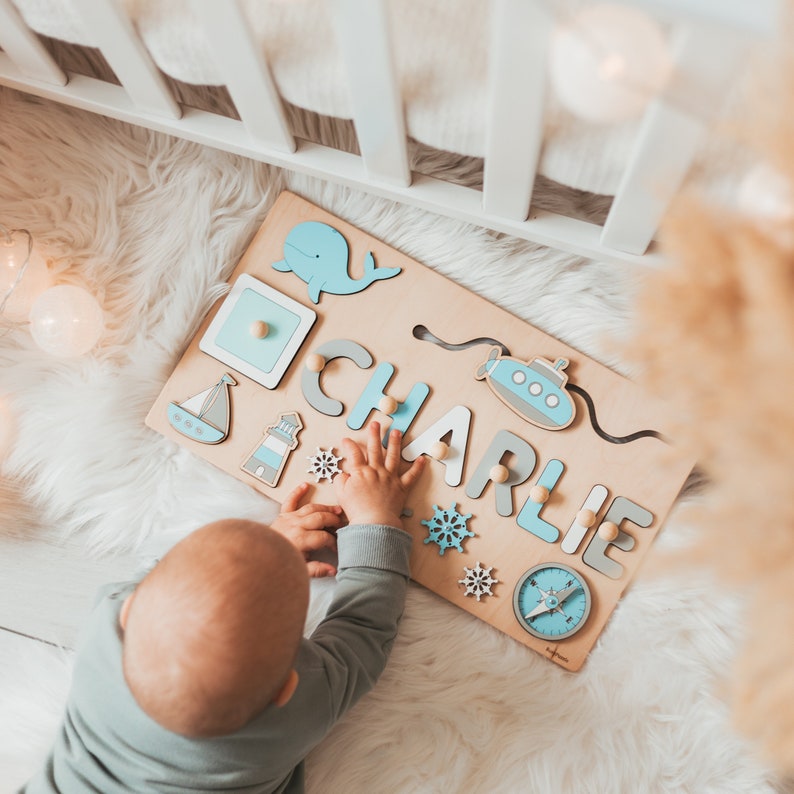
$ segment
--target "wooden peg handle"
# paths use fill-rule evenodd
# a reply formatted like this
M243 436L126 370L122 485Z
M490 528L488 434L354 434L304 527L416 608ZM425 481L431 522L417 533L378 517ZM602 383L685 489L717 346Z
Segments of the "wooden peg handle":
M397 411L398 403L396 399L388 395L381 398L378 405L379 410L384 414L391 415Z
M510 473L508 468L500 463L492 467L489 472L490 479L494 482L499 483L505 483L509 477Z
M614 522L606 521L601 523L598 529L598 534L600 538L606 541L612 541L616 539L619 533L619 528Z
M449 455L449 446L442 441L437 441L430 447L430 455L437 460L443 460Z
M317 353L313 353L306 357L305 365L309 371L316 372L321 372L325 366L326 362L323 356Z
M250 324L249 329L250 335L256 338L261 339L265 338L269 332L269 327L267 323L262 320L256 320Z
M535 485L530 489L529 496L530 500L539 504L543 504L548 500L550 493L546 487L541 485Z

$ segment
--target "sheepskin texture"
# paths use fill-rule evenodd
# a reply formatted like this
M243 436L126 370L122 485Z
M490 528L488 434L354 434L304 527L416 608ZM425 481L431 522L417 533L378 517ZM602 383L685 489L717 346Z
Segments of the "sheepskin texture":
M53 359L34 346L26 327L8 328L0 337L0 384L16 419L14 443L4 463L4 475L38 516L32 530L28 509L15 508L14 488L2 500L2 531L80 536L91 554L163 548L206 521L231 515L273 518L275 503L145 427L144 417L188 341L280 191L287 187L604 363L628 373L616 352L615 339L623 336L639 271L584 260L385 200L2 89L0 95L0 217L6 225L30 229L63 282L85 284L105 307L106 332L93 353L74 360ZM308 757L308 792L316 794L451 792L774 792L776 777L732 726L721 694L739 638L736 617L742 595L716 584L707 572L681 574L650 559L626 593L581 672L569 673L413 583L399 636L383 679ZM46 646L32 653L23 677L0 679L0 781L23 781L39 764L64 703L69 660ZM654 547L653 558L691 543L692 529L674 512ZM317 623L335 584L327 580L314 583L309 628Z

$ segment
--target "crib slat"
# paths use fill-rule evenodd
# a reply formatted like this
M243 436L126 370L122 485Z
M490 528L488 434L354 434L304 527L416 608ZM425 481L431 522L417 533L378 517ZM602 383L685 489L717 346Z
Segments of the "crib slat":
M331 0L330 4L336 41L346 70L359 146L369 178L391 184L405 186L410 185L411 177L407 156L405 127L400 90L393 59L386 4L383 0Z
M552 26L552 17L537 0L499 0L493 6L489 72L489 97L484 170L483 207L486 213L523 221L528 215L543 136L547 46Z
M0 0L0 46L23 73L35 79L58 85L66 85L68 78L51 56L39 39L27 26L10 0Z
M182 115L180 107L171 94L164 79L149 55L117 0L71 0L72 4L80 15L83 25L136 105L143 110L169 117L178 118Z
M719 106L736 74L748 40L739 33L702 24L691 24L682 33L676 55L674 81L665 94L650 103L641 123L633 149L602 232L601 242L604 246L634 254L641 254L647 249L674 195L678 191L695 156L707 133L709 123L719 110Z
M204 26L208 40L212 42L215 59L237 110L246 128L253 137L283 151L292 152L296 151L296 143L290 131L282 105L265 60L257 50L248 25L242 14L238 1L220 3L216 0L192 0L191 6L198 14Z
M0 84L35 95L172 135L322 179L326 179L385 198L414 205L424 210L479 225L592 259L652 267L663 264L658 253L648 253L641 257L605 247L599 241L600 227L594 224L544 211L534 211L530 220L520 221L484 214L482 210L482 194L480 190L417 174L409 189L370 179L359 156L304 141L295 153L277 152L252 139L239 120L187 107L181 120L144 112L134 106L126 91L120 86L77 74L71 76L68 86L63 87L31 80L22 74L5 53L0 52Z

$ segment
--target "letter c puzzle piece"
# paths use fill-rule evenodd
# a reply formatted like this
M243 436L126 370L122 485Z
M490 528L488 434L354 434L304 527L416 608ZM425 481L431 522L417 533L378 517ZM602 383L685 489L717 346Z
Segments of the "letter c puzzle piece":
M361 369L368 369L373 364L373 357L364 347L354 341L342 339L335 339L327 342L319 346L307 360L307 364L304 368L301 377L301 388L304 397L309 404L318 411L328 416L340 416L344 410L343 403L326 395L322 390L320 383L320 376L324 365L335 358L345 358L351 360ZM323 366L317 367L313 364L323 360Z

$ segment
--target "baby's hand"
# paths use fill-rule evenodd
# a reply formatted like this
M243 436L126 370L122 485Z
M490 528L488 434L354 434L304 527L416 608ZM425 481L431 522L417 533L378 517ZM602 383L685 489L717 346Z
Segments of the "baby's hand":
M419 479L426 462L425 456L419 456L405 473L400 476L399 471L401 462L400 449L402 434L397 429L390 432L385 456L382 446L380 424L374 421L368 427L369 436L365 447L347 437L342 444L347 453L346 470L334 477L334 486L340 506L344 509L349 523L363 524L368 523L383 524L402 528L401 515L409 489Z
M335 567L328 563L309 559L310 553L325 549L336 550L336 537L330 530L334 530L342 526L342 508L335 505L308 504L302 507L298 507L301 499L308 490L309 486L306 482L300 484L288 494L283 503L279 516L272 522L271 527L289 540L303 553L307 563L307 569L310 576L315 577L333 576L337 573Z

